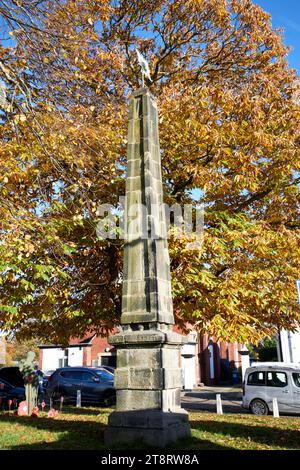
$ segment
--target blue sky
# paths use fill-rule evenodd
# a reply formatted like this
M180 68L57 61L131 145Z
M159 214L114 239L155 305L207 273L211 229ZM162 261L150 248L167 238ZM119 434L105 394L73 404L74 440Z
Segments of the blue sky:
M285 44L293 48L289 56L289 62L291 67L296 68L300 76L300 0L252 0L272 15L272 22L274 27L280 27L284 29L284 40Z
M300 76L300 0L252 0L266 11L272 15L272 21L273 27L279 27L284 29L284 42L287 46L291 46L292 49L288 57L290 66L296 69ZM194 189L191 193L193 199L198 200L202 194L201 189Z
M291 67L296 68L300 76L300 0L254 0L254 2L262 7L266 11L272 15L272 23L274 27L280 27L284 29L284 43L287 45L292 47L293 49L289 55L289 62Z

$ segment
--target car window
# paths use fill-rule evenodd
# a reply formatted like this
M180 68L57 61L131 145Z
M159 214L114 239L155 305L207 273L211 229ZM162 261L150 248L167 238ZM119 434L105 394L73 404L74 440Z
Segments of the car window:
M293 381L296 386L300 388L300 373L292 373Z
M247 384L250 385L265 385L265 372L263 371L256 371L254 372L249 374Z
M70 380L81 380L82 378L82 372L80 371L61 371L60 374L63 378Z
M283 372L271 371L273 372L267 372L267 386L272 387L283 387L287 386L287 374Z
M100 381L105 382L109 381L113 381L114 379L114 375L104 370L99 371L101 370L97 371L96 372L99 377L100 377Z
M0 369L0 375L1 379L2 379L11 385L15 387L20 387L24 386L24 381L21 373L18 367L4 367Z
M4 381L0 379L0 391L4 391L2 390L6 391L10 390L12 387L11 385Z
M82 373L81 371L82 376L82 380L85 381L90 382L94 382L93 377L94 379L95 375L87 371L83 371Z

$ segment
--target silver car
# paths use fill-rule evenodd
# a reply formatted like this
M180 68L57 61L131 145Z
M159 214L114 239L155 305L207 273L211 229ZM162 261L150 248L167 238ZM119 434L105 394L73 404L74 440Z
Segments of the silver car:
M250 409L253 414L258 415L266 415L273 410L273 398L277 398L279 413L285 413L300 414L300 364L292 363L258 363L246 369L243 385L243 399L242 406L247 409Z

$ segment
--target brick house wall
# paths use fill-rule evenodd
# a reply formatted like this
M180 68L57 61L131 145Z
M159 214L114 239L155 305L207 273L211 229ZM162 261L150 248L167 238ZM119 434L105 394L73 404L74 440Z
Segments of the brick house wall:
M241 358L239 352L241 349L241 345L236 343L219 342L207 335L203 335L197 334L194 346L194 358L189 362L188 367L186 361L181 355L181 364L185 367L184 373L193 376L194 386L201 383L208 385L212 385L231 382L231 375L233 366L237 368L241 365ZM108 338L94 335L90 335L84 338L74 338L70 341L69 354L71 356L73 348L80 347L82 350L82 363L76 365L90 366L105 365L116 366L116 354L115 350L108 342ZM57 355L62 353L62 349L56 346L40 346L39 367L44 370L44 355L44 348L51 348L56 349ZM174 330L181 334L179 329L174 326Z
M229 343L220 341L216 341L216 339L207 335L198 335L197 356L198 354L198 373L197 377L199 381L198 383L203 383L206 385L213 385L221 383L225 383L231 381L231 372L233 368L239 368L241 365L241 358L239 352L243 346L238 343Z

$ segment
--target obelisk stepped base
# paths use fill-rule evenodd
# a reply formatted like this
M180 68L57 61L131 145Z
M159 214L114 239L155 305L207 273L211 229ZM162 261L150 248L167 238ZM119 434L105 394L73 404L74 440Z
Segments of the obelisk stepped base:
M164 331L156 330L132 331L128 330L111 337L109 341L117 347L117 368L115 372L115 386L117 390L117 402L116 411L109 416L109 425L105 432L105 440L107 444L117 445L121 442L129 442L142 441L149 446L163 447L169 443L190 435L190 429L187 412L181 408L180 403L181 380L180 357L180 347L186 339L169 329Z

